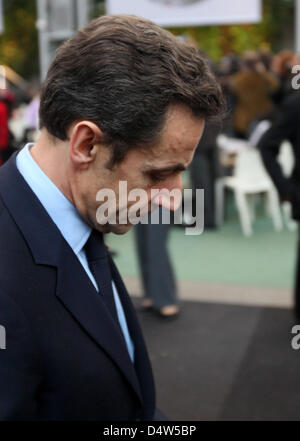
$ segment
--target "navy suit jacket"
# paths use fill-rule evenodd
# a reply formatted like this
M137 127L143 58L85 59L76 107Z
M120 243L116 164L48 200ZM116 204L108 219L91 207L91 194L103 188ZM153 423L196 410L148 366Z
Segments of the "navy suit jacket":
M0 169L0 324L6 330L6 349L0 349L0 420L153 420L155 405L155 395L152 371L144 341L133 306L114 263L110 258L112 273L126 317L129 330L135 346L135 363L131 362L125 343L119 329L107 313L101 299L78 259L16 167L16 154Z

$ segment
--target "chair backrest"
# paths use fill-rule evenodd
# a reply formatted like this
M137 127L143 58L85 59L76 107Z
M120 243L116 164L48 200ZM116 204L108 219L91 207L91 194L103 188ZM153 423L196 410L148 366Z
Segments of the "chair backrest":
M251 147L256 148L260 140L265 132L271 127L272 123L268 120L262 120L256 125L250 136L248 141L251 146Z
M234 176L241 182L248 184L258 185L268 183L271 181L264 167L259 151L251 148L248 149L242 151L237 155L236 162L234 172Z
M247 140L236 138L226 136L228 135L223 134L219 134L216 140L217 146L221 149L225 151L230 154L240 152L241 150L249 148L249 144Z
M280 164L283 171L283 173L286 177L290 177L291 174L294 167L295 161L295 160L292 147L290 143L291 142L285 141L281 144L278 159L279 164Z

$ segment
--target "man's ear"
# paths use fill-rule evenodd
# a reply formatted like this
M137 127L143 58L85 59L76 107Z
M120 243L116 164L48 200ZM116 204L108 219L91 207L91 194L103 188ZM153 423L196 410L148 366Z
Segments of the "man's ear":
M94 161L97 151L97 144L100 144L103 137L103 133L97 125L90 121L81 121L76 123L75 123L70 127L68 131L69 143L69 155L71 160L75 166L82 168L88 167L90 163Z

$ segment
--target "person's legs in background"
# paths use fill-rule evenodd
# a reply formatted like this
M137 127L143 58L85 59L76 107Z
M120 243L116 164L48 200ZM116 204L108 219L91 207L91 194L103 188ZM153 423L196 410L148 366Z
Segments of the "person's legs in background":
M214 195L215 177L214 167L215 167L214 151L213 147L204 151L197 151L194 157L190 167L192 187L193 187L193 217L196 213L196 189L203 189L205 201L204 206L204 227L212 229L216 227L215 220Z
M139 224L135 227L137 251L145 297L143 303L144 307L152 307L163 316L166 317L177 315L179 311L176 283L174 274L167 248L167 238L170 225L163 224L160 220L160 224L151 224L149 220L149 224Z
M294 298L294 309L296 317L300 320L300 224L298 227L298 234L297 255L296 260L295 275L295 279Z

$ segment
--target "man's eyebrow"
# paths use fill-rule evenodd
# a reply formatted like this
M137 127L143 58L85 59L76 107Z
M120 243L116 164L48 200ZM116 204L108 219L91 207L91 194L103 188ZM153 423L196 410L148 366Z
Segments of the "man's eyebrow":
M172 166L160 168L152 168L145 171L148 173L158 173L173 172L177 172L184 171L187 169L184 165L180 163L181 164L176 164Z

